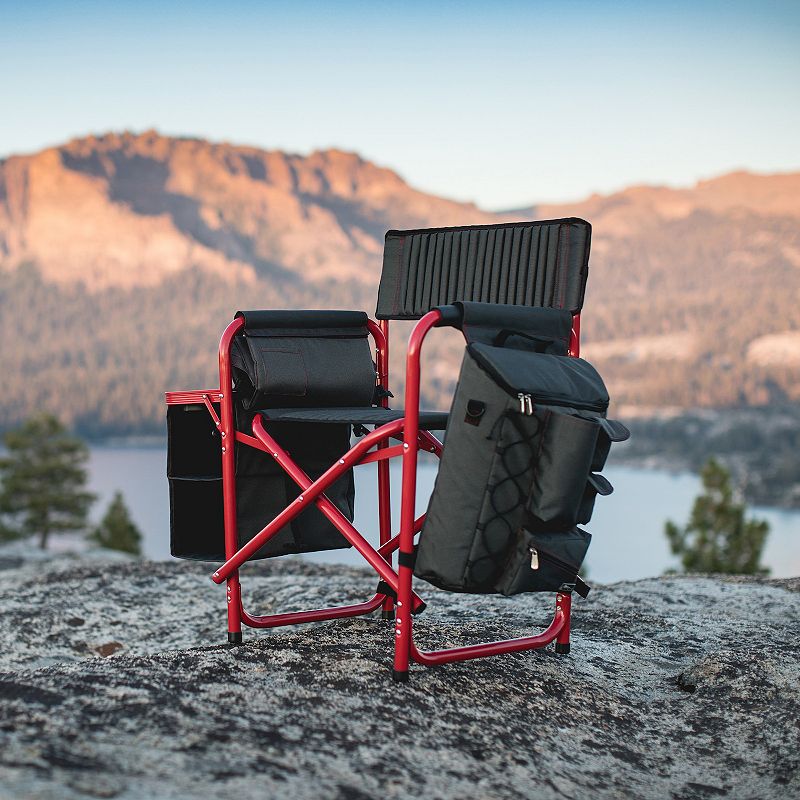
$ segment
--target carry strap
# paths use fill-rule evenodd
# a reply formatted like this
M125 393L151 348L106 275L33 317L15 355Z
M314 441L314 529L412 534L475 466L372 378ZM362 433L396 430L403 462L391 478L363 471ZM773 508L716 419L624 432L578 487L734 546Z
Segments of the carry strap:
M498 332L493 341L493 346L503 347L510 336L517 336L532 341L537 345L535 352L544 353L554 340L537 336L522 331L511 329L503 329Z

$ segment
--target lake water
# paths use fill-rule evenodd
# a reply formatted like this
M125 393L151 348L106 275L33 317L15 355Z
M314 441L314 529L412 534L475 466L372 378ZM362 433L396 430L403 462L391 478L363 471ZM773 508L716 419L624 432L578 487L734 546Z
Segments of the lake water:
M614 495L598 499L591 524L586 526L594 536L586 562L590 581L605 582L636 579L658 575L676 564L663 534L664 521L669 518L678 523L684 523L701 485L697 476L609 465L603 472L615 486ZM159 447L98 446L91 449L90 472L91 488L101 497L92 514L99 518L114 491L121 490L136 523L143 533L145 555L154 559L169 559L169 515L167 482L165 476L166 451ZM800 575L800 512L752 508L750 514L768 519L771 529L763 560L776 578ZM376 466L366 465L356 469L356 527L373 542L377 542ZM435 463L421 462L418 483L418 513L423 512L436 475ZM364 562L355 550L349 549L302 556L310 560L331 563L359 564ZM397 530L399 511L400 463L392 462L393 510L393 531Z

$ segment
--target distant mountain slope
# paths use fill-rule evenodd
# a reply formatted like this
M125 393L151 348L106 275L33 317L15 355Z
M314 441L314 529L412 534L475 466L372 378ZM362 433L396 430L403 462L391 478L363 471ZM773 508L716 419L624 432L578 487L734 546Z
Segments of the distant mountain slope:
M523 216L548 217L570 213L590 219L594 228L591 267L584 321L585 355L601 367L621 401L643 413L651 408L751 404L800 399L800 298L800 174L759 175L739 172L698 183L694 188L633 187L617 193L567 205L542 205L516 211Z
M800 218L800 173L763 175L740 171L696 183L695 187L680 189L657 186L633 186L611 195L594 195L583 201L566 204L542 204L508 212L525 216L561 216L567 212L585 216L602 225L604 235L619 237L636 235L644 230L659 226L663 221L685 218L700 210L719 215L743 210L761 216Z
M148 133L84 138L28 156L14 156L0 163L0 361L4 368L4 399L0 409L0 426L11 424L37 408L48 407L90 433L160 431L162 390L214 383L214 354L219 332L237 307L351 307L373 311L386 229L577 215L593 223L593 252L583 328L586 356L599 366L624 413L650 414L654 409L759 404L800 400L800 174L774 175L730 174L684 189L636 187L570 204L536 206L499 215L416 191L393 172L336 149L302 156ZM458 373L458 342L440 333L429 349L428 402L444 402ZM402 367L402 347L394 346L393 363L397 377Z

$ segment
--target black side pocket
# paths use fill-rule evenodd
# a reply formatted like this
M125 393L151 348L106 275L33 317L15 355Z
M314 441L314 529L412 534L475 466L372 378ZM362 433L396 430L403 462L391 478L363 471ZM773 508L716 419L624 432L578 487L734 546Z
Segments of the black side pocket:
M505 569L495 587L497 591L507 596L526 592L569 591L575 587L577 576L591 540L591 533L576 527L568 531L556 532L534 532L521 527L517 532L515 545L511 552Z
M602 418L597 418L597 422L600 426L600 430L591 464L591 472L598 472L602 470L609 454L612 443L621 442L627 440L630 436L630 431L619 421Z
M204 405L195 404L167 406L168 443L167 472L169 483L170 513L170 550L174 557L198 560L221 561L225 558L223 509L221 446L218 432Z
M534 524L541 529L570 527L577 522L578 516L597 443L600 426L596 418L586 418L550 411L548 415L526 508L533 517Z
M588 523L591 518L595 501L597 495L606 496L610 495L613 491L613 486L602 474L591 473L588 478L579 509L577 517L577 522L581 524Z

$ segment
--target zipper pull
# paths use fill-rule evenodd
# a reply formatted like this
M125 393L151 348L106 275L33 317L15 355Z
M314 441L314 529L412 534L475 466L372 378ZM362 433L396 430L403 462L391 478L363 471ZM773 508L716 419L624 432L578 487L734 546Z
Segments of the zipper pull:
M525 414L526 412L526 405L525 401L526 395L520 392L517 396L520 406L520 413Z
M525 397L527 407L526 414L529 416L533 415L533 409L532 396L528 393Z
M538 570L539 566L539 559L538 552L536 548L530 547L531 558L530 565L532 570Z

